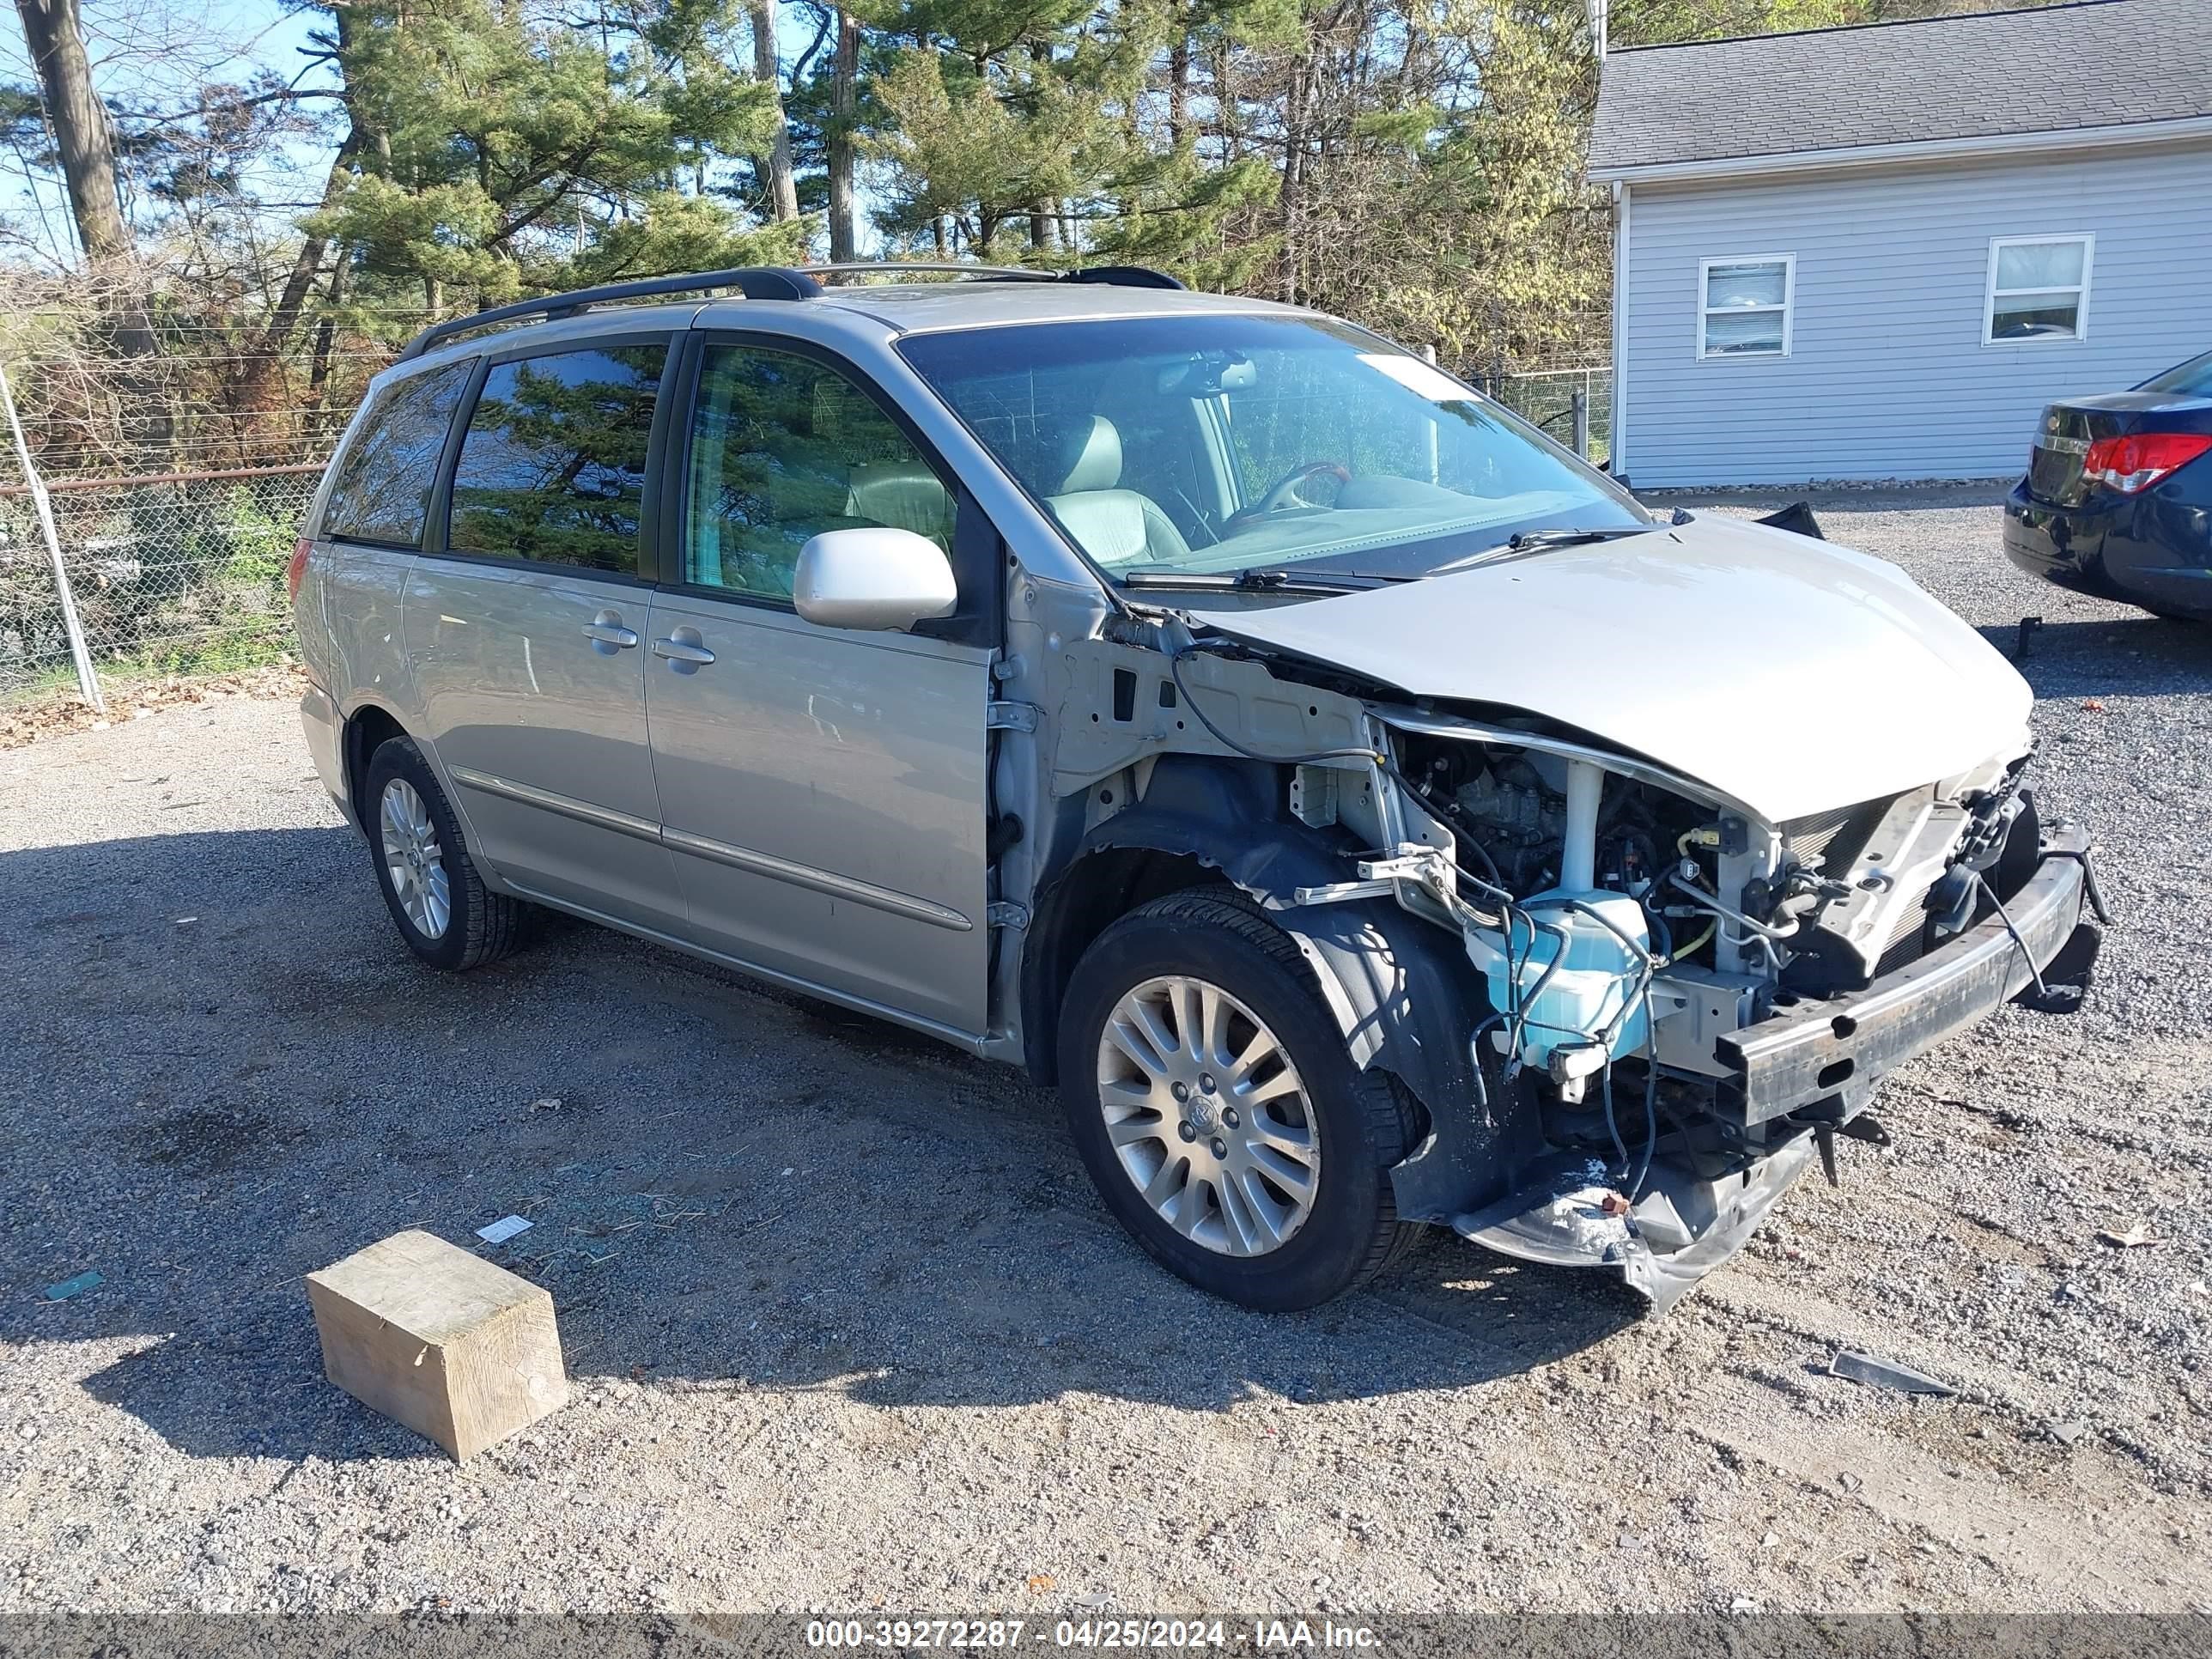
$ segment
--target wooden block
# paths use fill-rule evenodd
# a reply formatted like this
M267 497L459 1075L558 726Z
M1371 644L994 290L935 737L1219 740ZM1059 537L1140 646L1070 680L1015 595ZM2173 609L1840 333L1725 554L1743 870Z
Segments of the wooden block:
M461 1462L565 1404L568 1387L551 1297L545 1290L425 1231L407 1230L306 1277L330 1380L365 1403L439 1443Z

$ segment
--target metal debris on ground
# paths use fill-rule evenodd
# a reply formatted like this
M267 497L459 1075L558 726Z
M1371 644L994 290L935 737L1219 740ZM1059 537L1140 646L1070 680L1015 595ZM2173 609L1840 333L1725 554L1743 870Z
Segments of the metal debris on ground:
M1950 1385L1893 1361L1850 1350L1838 1350L1830 1363L1829 1372L1833 1376L1869 1385L1905 1392L1942 1397L1954 1397L1958 1391Z
M2163 1244L2164 1239L2148 1233L2144 1219L2139 1217L2124 1232L2100 1229L2094 1236L2099 1242L2112 1248L2126 1249Z
M518 1215L509 1214L477 1231L477 1236L489 1244L500 1244L531 1228L534 1224Z
M70 1298L82 1292L96 1288L104 1283L104 1276L96 1270L88 1270L72 1277L47 1286L44 1293L47 1300L57 1302Z

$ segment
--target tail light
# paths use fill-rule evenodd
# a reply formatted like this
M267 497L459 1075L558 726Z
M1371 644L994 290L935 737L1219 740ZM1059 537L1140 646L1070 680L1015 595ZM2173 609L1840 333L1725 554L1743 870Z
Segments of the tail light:
M296 540L289 562L286 575L288 595L295 600L303 578L307 562L313 545L310 539L303 538Z
M2144 433L2098 440L2090 446L2083 462L2084 478L2127 495L2138 493L2212 448L2212 434L2172 433Z

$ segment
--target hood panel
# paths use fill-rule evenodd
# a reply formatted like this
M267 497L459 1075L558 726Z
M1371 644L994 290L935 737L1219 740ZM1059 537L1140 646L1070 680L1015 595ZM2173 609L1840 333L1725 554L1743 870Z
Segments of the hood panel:
M2008 662L1973 629L1889 564L1862 554L1738 520L1705 518L1617 542L1539 552L1449 575L1303 604L1193 614L1223 633L1331 664L1420 696L1506 705L1576 726L1732 795L1774 823L1954 776L2024 741L2033 694Z

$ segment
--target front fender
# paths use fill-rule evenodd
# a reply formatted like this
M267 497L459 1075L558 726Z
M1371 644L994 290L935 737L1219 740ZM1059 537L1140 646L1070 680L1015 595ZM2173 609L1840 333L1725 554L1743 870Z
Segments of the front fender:
M1540 1129L1517 1100L1486 1088L1474 1062L1468 1038L1488 1006L1483 983L1454 935L1382 898L1320 905L1296 903L1295 891L1349 879L1348 848L1278 812L1273 768L1176 763L1171 757L1162 760L1143 801L1091 829L1041 899L1024 966L1025 1029L1038 1035L1049 1030L1048 988L1065 981L1050 956L1085 883L1085 861L1114 854L1153 854L1194 860L1254 898L1299 948L1357 1065L1389 1071L1416 1097L1426 1116L1427 1138L1392 1174L1399 1212L1408 1219L1447 1221L1505 1190L1507 1173L1540 1143Z

